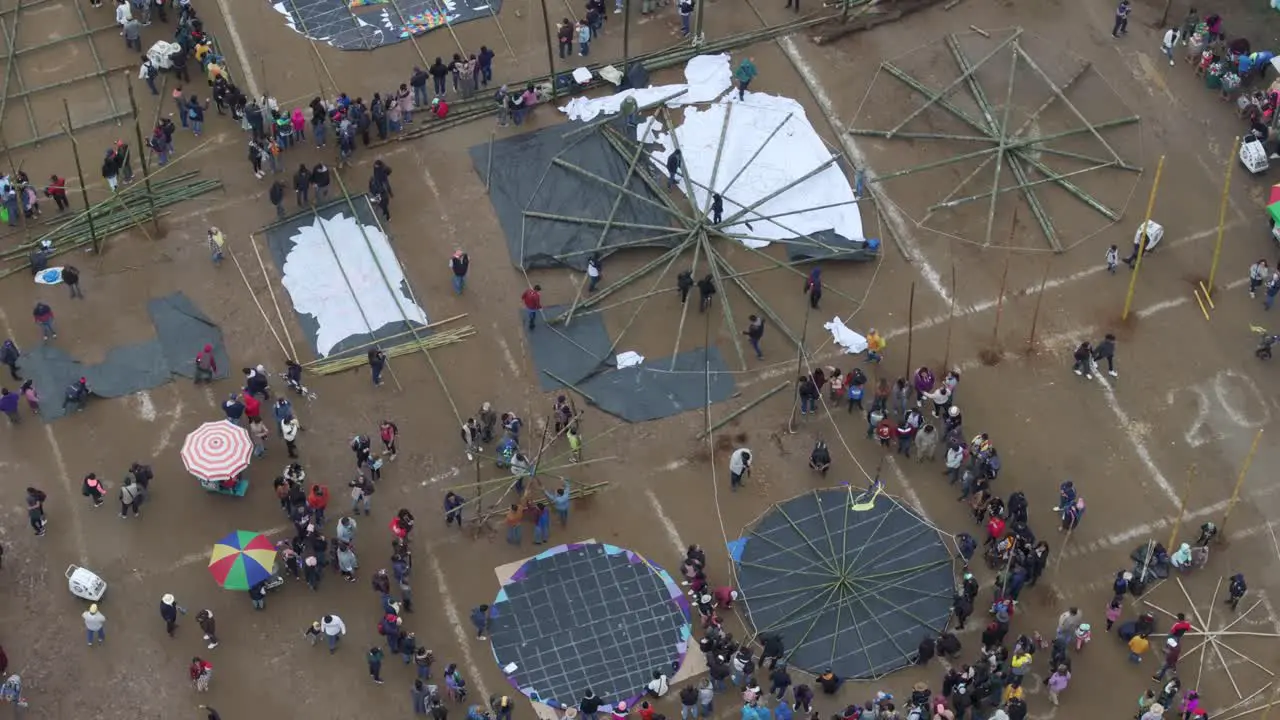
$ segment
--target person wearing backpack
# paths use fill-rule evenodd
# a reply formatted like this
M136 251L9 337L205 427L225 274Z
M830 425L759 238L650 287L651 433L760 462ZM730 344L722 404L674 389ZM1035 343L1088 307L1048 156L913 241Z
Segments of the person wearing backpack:
M100 507L104 502L104 496L106 488L105 484L97 478L96 473L90 473L83 479L82 490L82 494L87 497L91 498L94 508Z
M155 84L155 79L158 74L158 70L146 55L142 55L139 77L145 81L152 95L158 96L159 94Z
M187 105L188 120L191 128L195 136L200 136L202 129L208 103L201 104L198 96L193 94L189 99Z

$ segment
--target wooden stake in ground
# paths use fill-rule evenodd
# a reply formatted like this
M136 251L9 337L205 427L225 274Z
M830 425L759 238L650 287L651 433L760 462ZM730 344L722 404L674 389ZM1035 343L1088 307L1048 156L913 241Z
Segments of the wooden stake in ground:
M549 73L551 88L551 95L552 99L556 99L557 89L557 76L552 46L551 27L545 0L541 0L541 11L544 23L544 27Z
M1230 499L1222 520L1219 525L1219 533L1218 538L1220 542L1225 539L1225 530L1228 521L1238 501L1241 490L1263 434L1263 430L1261 427L1256 434L1248 454L1240 471Z
M1194 463L1189 466L1186 480L1179 504L1179 512L1171 532L1170 538L1166 546L1171 552L1177 546L1175 545L1180 528L1185 516L1189 496L1196 472L1196 466Z
M128 95L134 126L138 152L147 195L148 210L152 217L153 226L158 236L160 232L159 220L156 211L153 190L150 178L149 157L141 129L133 85L126 70L125 77L125 83L128 90Z
M915 285L914 280L910 287L908 314L907 335L906 370L904 376L910 384L910 379L912 375L911 366L911 360L913 340L914 305Z
M74 138L74 128L71 118L68 101L64 97L64 112L66 119L66 133L71 140L73 155L83 201L85 205L87 222L89 229L94 253L98 254L101 250L101 245L94 225L92 209L87 194L87 188L78 151L78 146Z
M1017 213L1016 208L1010 226L1008 249L1006 255L1000 288L997 301L995 317L993 326L992 351L998 354L1000 346L999 333L999 328L1002 316L1003 302L1007 288L1007 281L1012 253L1012 247L1017 221Z
M949 366L949 359L956 302L956 270L954 256L951 261L951 299L947 324L946 343L942 370L946 371Z
M1035 348L1035 339L1038 323L1038 318L1042 304L1044 294L1052 265L1052 257L1046 261L1044 273L1037 293L1037 297L1033 313L1030 332L1028 337L1027 348L1028 353L1034 352Z
M1138 239L1139 243L1134 263L1132 267L1131 277L1125 300L1121 318L1122 321L1127 321L1136 287L1136 282L1141 265L1149 239L1147 233L1162 172L1165 156L1161 156L1153 182L1143 223L1139 230Z

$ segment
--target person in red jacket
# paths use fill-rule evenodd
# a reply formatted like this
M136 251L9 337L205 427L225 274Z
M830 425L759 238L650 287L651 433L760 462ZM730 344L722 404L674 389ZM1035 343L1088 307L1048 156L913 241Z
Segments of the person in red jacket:
M314 484L307 496L307 506L314 513L315 522L317 526L323 525L325 513L329 499L329 493L326 486L318 484Z
M194 381L197 385L201 382L211 382L217 372L217 366L212 344L205 344L201 352L195 356L195 374Z
M50 176L50 184L45 188L44 193L47 197L51 197L55 202L58 208L59 213L63 212L68 209L69 205L65 187L67 181L55 174Z
M542 309L541 292L541 285L534 285L533 287L524 291L521 297L522 303L527 315L528 327L530 331L535 329L535 323L538 312Z
M244 391L241 396L241 401L244 406L244 411L246 416L251 422L260 420L261 416L261 408L260 401L254 396Z

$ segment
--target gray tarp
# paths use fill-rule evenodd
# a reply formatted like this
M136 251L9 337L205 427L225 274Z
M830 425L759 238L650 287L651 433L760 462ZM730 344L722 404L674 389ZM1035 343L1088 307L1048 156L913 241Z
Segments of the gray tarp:
M606 370L580 383L581 390L592 398L600 409L628 422L642 422L676 415L686 411L703 408L707 402L718 403L729 399L736 392L735 383L717 348L711 347L709 354L698 348L675 356L674 371L671 357L647 359L642 366ZM710 386L708 386L708 362Z
M566 139L565 135L581 125L577 123L553 126L496 140L493 144L489 199L506 237L513 265L527 269L565 266L584 271L591 249L641 242L650 237L676 231L671 214L661 207L622 193L612 187L552 162L558 157L620 187L627 176L629 161L621 157L598 131L587 131ZM490 173L490 143L482 143L468 150L482 183ZM610 217L616 201L617 209L613 221L661 227L657 229L610 227L601 245L602 226ZM633 175L625 187L638 196L659 201L639 177ZM674 247L682 239L676 235L629 247ZM525 217L526 210L590 221L585 223ZM649 172L648 162L641 158L637 172Z
M42 399L41 416L47 422L64 416L62 405L64 390L84 376L94 395L101 397L120 397L160 386L178 377L194 378L194 357L207 344L212 344L219 370L218 377L226 377L230 361L225 350L220 329L201 313L185 295L177 293L148 302L148 312L156 329L156 337L150 341L110 349L101 363L87 364L73 358L53 342L24 348L19 364L20 374L32 380Z

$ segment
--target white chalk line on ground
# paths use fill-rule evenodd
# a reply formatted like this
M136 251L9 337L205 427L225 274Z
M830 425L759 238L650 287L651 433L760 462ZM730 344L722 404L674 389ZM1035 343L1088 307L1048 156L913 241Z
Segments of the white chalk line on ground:
M672 545L677 557L682 557L685 552L685 546L681 540L675 524L664 510L656 494L652 488L645 488L645 495Z
M884 461L895 476L901 488L901 494L911 508L920 515L923 519L932 524L928 516L921 498L911 485L902 469L898 465L895 455L885 456Z
M869 193L877 192L872 179L874 175L865 155L856 145L837 115L832 100L819 80L813 68L802 55L793 38L788 35L777 39L778 44L794 65L828 121L833 127L840 143L858 168L863 169L867 176L865 187ZM893 202L876 202L880 210L927 285L947 304L951 304L952 299L943 282L940 274L931 264L911 234L911 229L900 209Z
M258 87L253 72L252 64L236 26L234 18L228 0L216 0L240 65L238 69L243 78L244 85L248 90L250 98L255 98L259 96Z
M80 515L81 506L76 501L80 494L75 492L75 486L69 474L63 453L50 424L41 421L46 439L50 446L64 493L64 499L68 504L68 514L70 518L71 530L79 563L83 565L88 564L87 543ZM7 337L14 337L13 328L4 310L0 307L0 324L3 328Z
M480 692L479 698L490 698L489 691L474 659L471 647L473 639L465 627L460 613L448 587L444 571L435 553L428 549L426 554L430 568L436 580L436 588L443 601L442 605L460 648L465 664L474 684Z
M1169 527L1177 520L1173 517L1164 517L1150 522L1137 525L1087 543L1076 543L1062 551L1064 559L1068 559L1087 555L1148 538L1154 533ZM1186 512L1184 523L1212 517L1225 510L1231 501L1227 499ZM1256 492L1248 493L1246 498L1241 498L1241 502L1264 497L1280 492L1280 485L1265 485ZM1227 533L1234 537L1236 533Z

